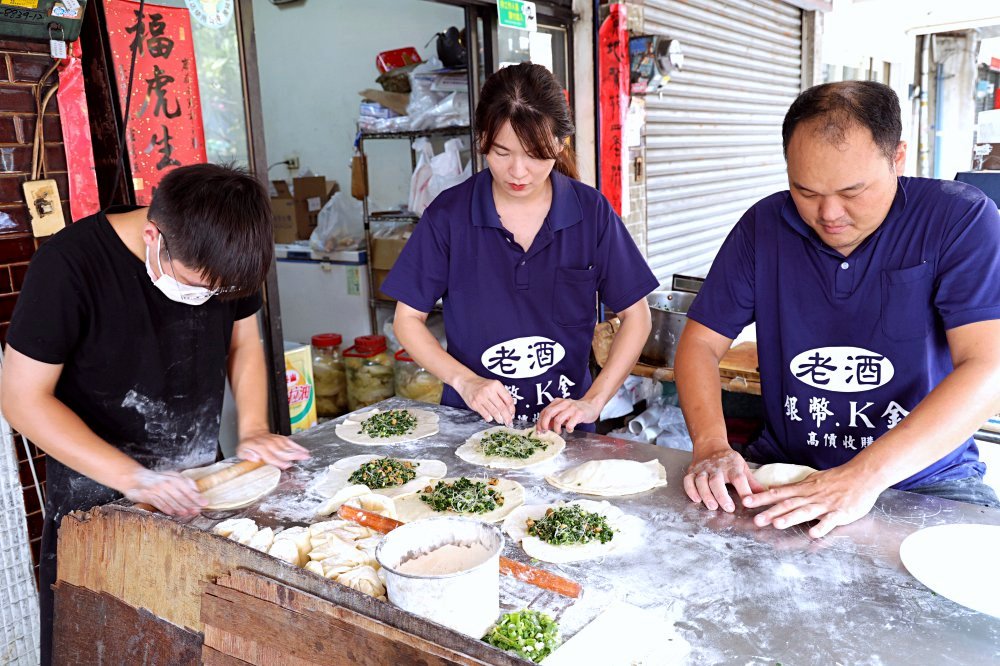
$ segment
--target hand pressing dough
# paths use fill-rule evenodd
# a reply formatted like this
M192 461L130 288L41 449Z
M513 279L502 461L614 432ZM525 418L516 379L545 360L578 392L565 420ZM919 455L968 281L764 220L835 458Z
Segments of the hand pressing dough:
M371 566L359 566L337 576L335 580L341 584L361 592L377 598L385 597L386 593L386 589L375 568Z
M528 430L520 430L503 426L496 426L472 435L467 441L454 452L460 459L473 464L498 469L521 469L547 462L559 455L565 449L565 440L554 432L536 433L533 428ZM548 443L546 449L535 451L529 458L521 459L486 455L483 451L482 439L493 432L507 432L520 435L530 434L534 437Z
M807 466L779 463L765 465L751 472L759 483L767 488L798 483L817 471L816 469Z
M667 485L665 468L657 459L642 463L633 460L615 459L589 461L545 477L548 483L557 488L588 495L607 496L620 496L634 494Z
M212 488L203 493L209 503L205 508L211 510L222 510L240 508L251 504L273 491L280 481L281 469L270 465L265 465ZM186 470L180 473L189 478L195 480L227 468L237 462L232 460L219 462L205 467Z
M504 520L503 529L515 542L520 542L523 550L529 556L542 561L559 564L599 558L629 550L641 543L645 523L637 517L626 514L606 501L577 500L567 503L524 506L513 512ZM528 534L526 522L529 519L540 520L549 508L555 509L569 504L578 505L585 511L604 515L609 525L615 531L612 540L603 544L596 540L585 544L563 545L553 545Z
M332 500L341 496L341 492L349 488L364 488L368 492L393 497L418 491L427 485L429 481L444 478L447 474L447 465L439 460L416 459L398 459L415 465L416 478L403 485L378 489L370 489L363 485L351 485L349 477L365 463L378 458L388 457L384 455L363 454L341 459L328 467L326 475L312 490ZM343 501L364 492L354 492L343 497ZM328 512L328 514L339 508L339 504Z
M398 521L409 522L423 518L448 515L452 516L459 515L472 518L486 522L499 522L524 503L525 495L524 487L518 482L505 479L499 479L498 484L491 487L499 491L504 499L504 504L486 513L481 514L471 513L462 513L451 511L438 512L420 498L422 492L402 496L395 499L395 505ZM435 486L439 483L454 483L458 478L447 478L431 484ZM486 482L486 479L467 477L476 482Z
M369 411L350 415L341 423L336 426L335 431L338 437L349 443L364 445L388 445L418 440L439 433L438 419L438 415L426 410L413 408L406 408L417 420L415 430L405 435L375 438L361 432L362 422L366 419L385 410L374 409Z

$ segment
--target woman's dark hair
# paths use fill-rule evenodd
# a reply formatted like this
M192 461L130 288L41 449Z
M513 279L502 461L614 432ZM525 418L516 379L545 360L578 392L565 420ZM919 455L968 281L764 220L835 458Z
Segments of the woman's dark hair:
M175 168L163 178L154 193L147 215L164 236L172 259L193 270L200 271L209 281L212 288L232 289L224 295L231 297L244 296L255 292L261 288L273 259L274 246L271 213L268 193L257 179L241 168L210 164L196 164Z
M786 159L789 144L794 131L800 123L817 119L823 120L815 129L830 142L836 144L843 143L850 128L857 126L867 128L871 133L875 144L890 163L894 161L902 130L900 106L896 93L888 86L874 81L845 81L814 86L801 93L788 110L782 126L783 148Z
M575 131L565 93L551 72L543 66L526 62L500 69L485 80L475 114L475 132L480 153L485 154L491 150L499 131L505 122L509 121L514 132L530 156L539 159L556 159L555 169L574 179L579 179L573 149L565 142ZM560 152L552 140L553 135L564 148Z

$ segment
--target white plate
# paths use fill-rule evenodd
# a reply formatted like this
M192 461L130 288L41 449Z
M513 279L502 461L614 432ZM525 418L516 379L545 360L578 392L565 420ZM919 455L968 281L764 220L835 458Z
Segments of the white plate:
M904 539L900 547L900 557L907 570L919 581L936 593L971 609L1000 618L1000 576L997 572L997 559L1000 552L1000 526L972 524L948 524L921 529Z

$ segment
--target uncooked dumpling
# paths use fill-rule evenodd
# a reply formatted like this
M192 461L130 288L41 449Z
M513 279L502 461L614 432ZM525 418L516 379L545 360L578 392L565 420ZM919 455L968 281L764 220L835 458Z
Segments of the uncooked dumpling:
M300 566L301 561L299 551L294 542L289 539L275 539L268 550L268 554L280 560L282 560L296 566Z
M549 484L561 489L584 494L603 496L623 496L642 492L667 485L665 468L657 459L642 463L632 460L618 459L606 459L589 461L545 477Z
M344 504L351 507L364 510L373 513L392 519L396 519L397 515L393 498L371 493L348 499Z
M285 529L275 535L275 544L281 540L292 542L298 551L298 559L300 562L308 560L308 554L312 547L308 528L298 526Z
M373 437L361 432L363 421L385 410L374 409L366 412L350 415L341 423L336 426L335 431L338 437L350 443L365 445L388 445L418 440L439 433L439 418L437 414L426 410L413 408L407 408L402 411L408 411L416 420L416 428L408 434L386 437Z
M377 571L371 566L359 566L340 575L336 579L337 582L356 590L374 597L383 597L386 593L386 589L378 575Z
M345 503L349 500L355 497L368 494L372 492L366 485L360 484L355 484L346 486L340 489L329 499L323 502L316 510L316 516L327 516L334 513Z
M267 527L257 531L246 545L254 549L266 553L273 543L273 537L274 533L272 528Z
M215 534L238 541L245 536L248 540L258 529L256 523L252 519L246 518L231 518L223 521L216 525L212 530ZM232 535L237 532L239 533L239 538L233 538Z
M322 565L319 561L310 561L305 564L304 568L320 576L324 576L324 571Z
M782 463L766 464L752 472L757 481L766 488L798 483L817 471L816 469L806 466Z
M331 539L324 544L310 552L310 559L324 562L324 571L335 564L342 565L359 566L365 564L372 564L374 559L350 543L346 543L337 539Z

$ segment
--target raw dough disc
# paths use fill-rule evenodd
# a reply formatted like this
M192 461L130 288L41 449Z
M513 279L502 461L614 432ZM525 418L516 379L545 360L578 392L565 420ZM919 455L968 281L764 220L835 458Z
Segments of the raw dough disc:
M667 485L665 468L657 459L642 463L633 460L617 459L606 459L589 461L545 477L548 483L557 488L582 494L602 496L619 496L639 493L658 487Z
M553 459L561 453L565 447L565 440L554 432L536 433L532 429L522 430L500 426L496 426L474 434L456 450L456 454L460 459L473 464L498 469L520 469L543 463ZM536 451L531 456L525 459L510 458L495 456L488 456L483 452L481 442L484 437L495 432L508 432L521 435L528 434L550 444L543 450Z
M420 498L421 493L413 493L395 498L396 518L403 522L409 522L423 518L448 515L459 515L472 518L486 522L499 522L524 503L525 495L525 489L521 484L515 481L500 478L494 487L500 491L504 499L504 504L491 511L481 514L452 512L452 511L438 512ZM438 483L453 483L459 478L445 478L431 485ZM486 482L484 478L466 477L473 481Z
M1000 548L1000 526L980 524L947 524L920 529L904 539L900 547L900 557L907 570L918 580L936 593L973 610L1000 618L1000 577L996 572L996 558Z
M772 463L751 471L757 481L766 488L798 483L818 470L807 466L781 463Z
M418 440L439 433L438 419L438 415L427 410L412 408L405 408L418 420L415 430L409 434L380 438L374 438L361 432L362 421L385 410L375 409L350 415L341 423L336 426L335 431L338 437L350 443L365 445L388 445Z
M312 489L326 497L334 497L343 489L350 486L349 477L362 465L374 459L391 456L382 455L362 454L341 459L328 467L326 474L320 482ZM393 497L416 492L427 486L429 481L444 478L447 473L447 465L443 462L436 460L397 458L402 461L411 463L415 465L416 478L400 486L368 490L367 492Z
M503 529L515 542L520 542L523 550L529 556L542 561L559 564L599 558L631 549L641 542L644 522L640 519L626 514L606 501L576 500L572 502L540 505L523 506L514 511L504 520ZM552 545L536 537L528 535L526 522L529 518L537 520L543 517L549 508L555 509L567 505L578 505L585 511L603 514L615 533L611 541L603 544L596 541L585 544L567 545Z
M205 509L212 510L222 510L240 508L251 504L273 491L280 481L281 469L270 465L263 466L229 480L202 493L209 502ZM189 478L195 480L230 467L238 462L230 460L220 462L204 467L186 470L180 473Z

